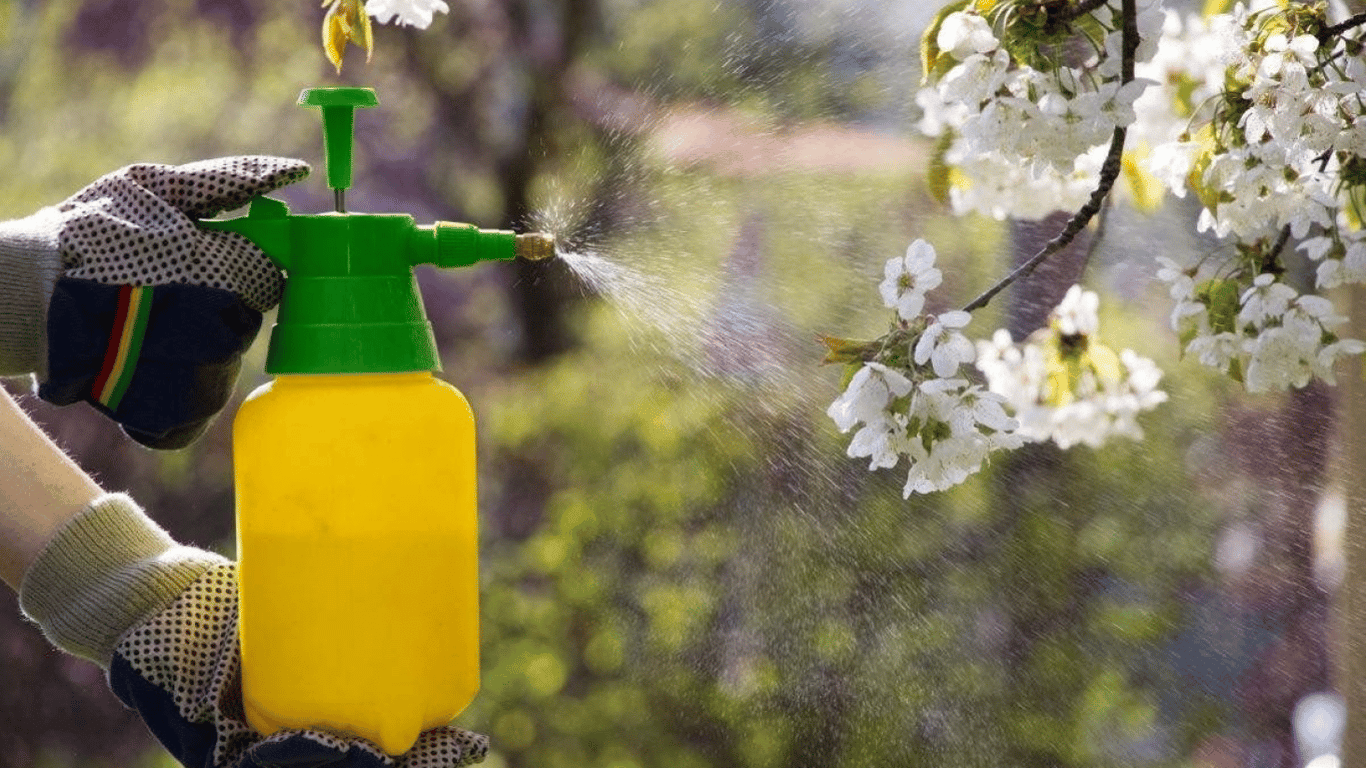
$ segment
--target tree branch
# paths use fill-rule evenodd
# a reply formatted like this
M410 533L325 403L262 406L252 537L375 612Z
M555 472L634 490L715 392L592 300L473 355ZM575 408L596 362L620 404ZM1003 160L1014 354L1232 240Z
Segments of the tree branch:
M1101 169L1098 183L1086 204L1071 217L1059 234L1043 246L1039 252L966 305L962 310L970 312L983 307L1002 290L1031 273L1044 261L1064 248L1080 233L1101 209L1122 168L1122 156L1127 130L1127 126L1116 126L1107 155ZM1134 62L1139 42L1137 23L1136 0L1122 0L1123 32L1121 71L1122 88L1134 79Z
M1366 13L1362 13L1351 17L1340 23L1323 29L1318 33L1317 37L1321 44L1325 43L1331 38L1342 34L1356 27L1366 24Z

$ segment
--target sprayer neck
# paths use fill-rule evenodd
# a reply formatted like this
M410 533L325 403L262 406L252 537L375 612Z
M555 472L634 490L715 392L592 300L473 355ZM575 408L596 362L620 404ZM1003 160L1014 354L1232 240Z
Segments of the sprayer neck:
M331 214L286 218L284 247L271 255L288 274L265 365L268 373L389 373L439 370L440 366L433 335L412 273L415 251L423 250L422 238L411 217L403 215L342 216Z
M348 214L292 215L282 202L258 197L244 218L201 222L205 228L236 232L253 240L286 274L285 287L268 353L266 371L273 374L375 373L440 370L439 357L411 269L420 263L452 268L489 260L513 259L516 252L514 233L443 222L419 228L411 216L400 214Z

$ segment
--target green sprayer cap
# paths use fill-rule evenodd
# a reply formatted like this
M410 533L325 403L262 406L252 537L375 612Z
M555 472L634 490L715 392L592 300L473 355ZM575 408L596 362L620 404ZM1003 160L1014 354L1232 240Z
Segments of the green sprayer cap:
M240 233L252 241L286 273L285 286L267 355L266 372L275 374L374 373L440 370L439 357L412 270L418 264L453 267L517 257L544 258L553 252L553 240L545 235L516 233L445 222L421 227L405 214L291 214L284 203L264 196L253 201L246 216L228 220L200 221L203 228ZM379 104L372 90L366 88L307 89L299 99L302 105L322 107L328 185L339 192L351 184L352 125L354 108Z

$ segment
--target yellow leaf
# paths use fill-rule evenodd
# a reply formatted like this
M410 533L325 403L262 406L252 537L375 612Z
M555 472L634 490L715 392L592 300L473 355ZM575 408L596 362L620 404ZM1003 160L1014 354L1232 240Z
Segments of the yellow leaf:
M344 49L347 39L345 30L344 21L338 13L338 3L334 3L329 9L323 20L322 33L322 43L326 57L335 67L339 75L342 68Z
M1061 407L1069 404L1075 399L1071 385L1071 372L1065 364L1060 362L1055 365L1048 367L1044 386L1043 399L1045 404L1054 407Z
M1204 175L1219 148L1211 124L1205 124L1190 138L1202 146L1192 162L1192 166L1187 176L1187 183L1203 204L1213 212L1217 213L1217 209L1220 202L1219 190L1212 189L1204 182Z
M1045 373L1042 396L1042 403L1052 407L1060 407L1068 404L1074 400L1072 385L1073 376L1072 367L1063 358L1055 337L1042 347Z
M1347 194L1350 204L1343 206L1342 211L1347 221L1350 231L1360 231L1363 227L1363 222L1358 212L1366 207L1366 189L1359 185L1348 187Z
M345 49L349 42L357 44L366 50L367 62L370 61L373 51L373 37L371 23L362 0L327 0L322 4L328 9L323 22L323 48L328 59L336 68L340 75Z
M1202 9L1202 17L1209 18L1219 14L1228 13L1232 8L1234 4L1234 0L1206 0Z

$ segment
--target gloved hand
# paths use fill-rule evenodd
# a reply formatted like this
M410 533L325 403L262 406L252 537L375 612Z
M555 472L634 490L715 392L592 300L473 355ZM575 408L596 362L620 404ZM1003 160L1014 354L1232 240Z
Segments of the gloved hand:
M231 394L244 352L260 330L261 314L278 303L283 283L278 269L244 236L200 229L195 223L305 177L310 168L302 161L273 156L224 157L178 166L145 164L129 166L100 178L64 202L17 221L0 223L0 375L36 372L39 397L61 406L84 400L119 423L131 438L156 449L182 448L200 435Z
M21 607L57 647L105 666L112 691L128 706L137 711L160 742L187 768L450 768L482 761L489 745L485 736L449 726L426 730L409 752L392 758L366 740L311 730L290 730L263 737L246 723L241 696L237 626L236 565L203 550L179 546L123 494L109 494L95 501L63 527L29 567L20 590Z

